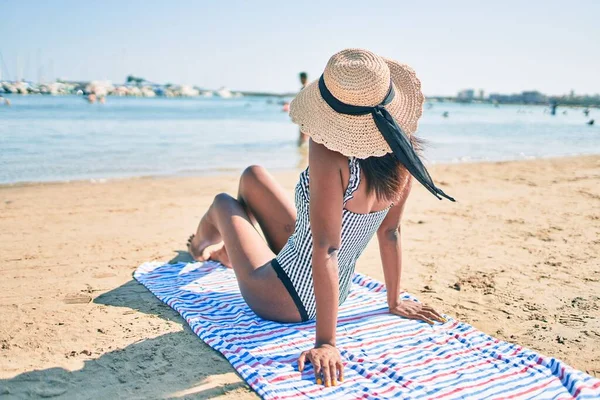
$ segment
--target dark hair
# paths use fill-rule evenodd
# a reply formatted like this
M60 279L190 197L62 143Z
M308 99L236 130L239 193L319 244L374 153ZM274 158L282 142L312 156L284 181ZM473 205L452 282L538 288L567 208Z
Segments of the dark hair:
M299 75L300 79L307 79L307 73L305 72L300 72Z
M369 193L374 191L378 200L393 201L397 200L407 181L408 173L406 169L397 159L393 153L389 153L384 156L378 157L371 157L359 160L360 167L363 172L366 179L367 191ZM423 141L412 135L410 139L417 153L420 153L424 145Z

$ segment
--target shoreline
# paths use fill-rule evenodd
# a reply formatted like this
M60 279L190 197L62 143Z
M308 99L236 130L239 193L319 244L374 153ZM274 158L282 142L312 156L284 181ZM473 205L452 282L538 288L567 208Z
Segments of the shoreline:
M168 397L201 394L207 397L254 399L258 397L243 383L228 362L198 339L177 314L131 278L134 270L145 261L186 260L185 242L217 192L236 193L238 175L230 176L131 178L96 184L86 181L0 186L0 322L0 386L16 397L62 395L72 398L85 391L104 397ZM466 164L431 164L430 172L442 189L457 199L458 203L440 202L416 184L408 200L402 226L403 256L402 288L430 305L492 336L562 360L573 367L600 377L600 213L600 155ZM358 261L356 270L380 281L384 281L375 237ZM292 200L299 170L273 173Z
M496 103L493 99L483 99L475 97L469 100L464 100L454 96L426 95L425 98L427 102L438 104L448 103L465 104L483 104L505 106L505 105L528 106L539 106L550 107L554 101L562 108L577 108L600 109L600 104L596 99L586 102L582 100L574 100L570 99L564 95L558 95L543 95L549 100L541 101L526 101L504 100ZM158 98L172 99L218 99L231 100L248 98L269 99L278 99L278 100L294 98L299 92L276 93L255 91L235 90L224 89L235 95L223 97L217 94L221 90L193 87L200 92L194 95L189 95L181 94L169 96L165 95L145 95L141 93L135 94L120 94L108 93L103 97L112 98L154 99ZM7 98L27 96L60 97L79 97L84 99L88 93L76 94L78 93L38 93L34 92L25 94L18 92L14 93L10 92L0 92L1 95ZM519 96L519 94L504 94L501 96ZM594 95L583 95L583 98L592 98ZM124 84L117 84L117 86L124 86ZM131 88L140 88L135 86L131 86ZM203 93L211 93L207 96Z
M10 183L0 183L0 189L9 188L30 187L34 186L90 183L91 184L103 184L131 180L164 180L193 178L220 177L226 178L239 177L244 168L238 170L232 169L225 170L219 169L202 171L186 174L158 174L122 176L105 178L88 178L59 180L37 181L18 181ZM516 162L534 162L538 160L559 160L563 159L600 156L600 153L580 153L556 156L554 155L535 157L526 157L519 159L491 160L460 160L449 162L428 162L426 159L425 163L428 168L459 165L472 165L483 164L487 165L511 163ZM303 169L295 168L272 168L268 170L274 174L286 174L296 172L300 173Z

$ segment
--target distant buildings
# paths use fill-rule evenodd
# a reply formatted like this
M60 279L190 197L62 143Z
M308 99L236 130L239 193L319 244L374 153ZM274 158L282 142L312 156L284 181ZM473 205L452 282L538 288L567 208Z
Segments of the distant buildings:
M524 91L521 95L522 99L525 104L544 104L548 102L548 100L547 96L537 91Z
M484 95L485 93L483 89L480 89L476 98L475 93L476 93L474 89L466 89L458 92L456 99L456 101L469 103L475 101L473 100L484 101Z
M486 98L484 90L479 89L477 95L475 89L467 89L459 91L456 96L427 96L427 100L431 102L452 102L469 103L473 102L478 103L511 104L531 104L544 105L553 104L569 106L600 107L600 94L590 95L576 95L572 90L570 93L560 96L549 96L538 91L524 91L518 94L511 94L491 93Z
M466 89L459 92L458 92L456 100L460 102L471 102L474 100L474 96L475 92L474 89Z
M548 104L548 97L545 95L537 91L525 91L520 94L502 94L494 93L490 94L488 99L492 102L497 103L508 103L531 104Z
M475 89L466 89L458 92L455 101L469 103L476 100L480 102L489 101L495 103L509 103L532 104L547 104L548 100L547 96L537 91L525 91L520 94L505 94L491 93L487 99L484 98L485 92L480 88L477 99L475 96Z

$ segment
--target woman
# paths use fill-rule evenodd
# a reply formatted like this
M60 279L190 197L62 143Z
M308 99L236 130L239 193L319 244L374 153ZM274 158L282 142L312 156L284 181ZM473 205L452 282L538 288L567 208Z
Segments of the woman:
M336 344L336 327L338 307L347 297L356 260L376 232L378 237L390 312L403 317L421 320L431 324L445 319L430 307L416 302L400 300L401 251L400 242L400 220L411 186L411 175L435 195L453 200L436 187L413 148L414 136L424 100L417 77L409 67L364 50L348 49L334 55L329 61L321 78L307 86L291 103L290 116L311 139L309 145L309 167L300 176L295 195L295 206L288 200L284 191L266 170L257 166L249 167L242 175L237 199L225 194L218 194L188 244L191 255L198 261L214 259L234 269L243 299L260 318L282 322L299 322L316 318L315 348L303 352L298 359L300 371L307 361L313 364L317 382L329 386L343 380L343 365ZM266 242L255 228L255 222L260 226Z

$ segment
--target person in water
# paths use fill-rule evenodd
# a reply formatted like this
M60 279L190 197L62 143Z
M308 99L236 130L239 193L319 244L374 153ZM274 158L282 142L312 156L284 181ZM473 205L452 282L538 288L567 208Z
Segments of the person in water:
M313 363L316 382L329 386L343 380L343 361L336 345L337 308L347 299L356 262L372 237L377 234L385 280L389 312L404 318L415 319L431 324L446 321L437 311L427 305L400 298L402 261L400 222L413 180L417 180L438 198L453 199L436 187L417 154L418 142L414 136L424 103L420 82L410 67L365 50L347 49L332 56L322 76L299 93L290 105L290 117L309 137L309 168L302 172L295 190L295 206L287 197L285 191L264 168L257 166L248 167L241 176L237 197L218 193L188 243L189 251L196 261L216 260L234 270L242 296L252 311L261 318L286 323L316 320L315 347L299 354L298 367L301 372L307 362Z
M299 77L301 85L301 89L299 90L303 90L306 86L308 81L308 76L306 72L300 72ZM308 142L309 136L301 131L299 131L298 146L302 146L306 143Z

